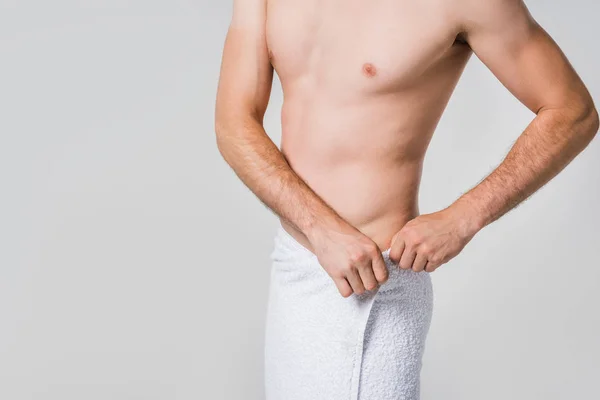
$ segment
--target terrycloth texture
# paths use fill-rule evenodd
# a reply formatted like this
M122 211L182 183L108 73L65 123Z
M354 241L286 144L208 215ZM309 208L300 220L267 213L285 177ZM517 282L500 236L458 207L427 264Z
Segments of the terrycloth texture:
M375 291L343 298L332 280L319 263L317 257L279 226L274 242L274 249L271 255L272 264L265 337L265 378L266 400L419 400L420 374L426 337L429 329L433 304L433 291L429 273L400 270L389 258L389 248L382 253L389 271L389 279Z

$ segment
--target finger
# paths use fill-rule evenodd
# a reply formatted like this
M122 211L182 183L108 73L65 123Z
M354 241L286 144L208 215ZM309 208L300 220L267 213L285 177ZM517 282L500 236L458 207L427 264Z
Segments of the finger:
M391 260L395 263L399 263L403 254L405 247L405 243L403 239L400 235L397 234L394 238L389 254L390 260Z
M431 263L433 262L428 262L424 270L427 272L434 272L439 266L439 264Z
M385 262L381 253L378 253L376 257L373 259L372 264L374 274L378 282L381 284L387 281L389 275L387 267Z
M432 268L432 263L428 262L427 262L423 270L426 272L433 272L434 268Z
M347 273L346 278L350 284L355 294L360 294L364 293L365 289L362 281L358 272L355 268L353 268Z
M347 280L344 278L334 278L334 283L335 283L338 290L343 297L349 297L353 292L351 287Z
M378 282L375 276L371 263L361 268L358 271L363 284L366 290L373 290L378 286Z
M416 252L406 249L403 252L401 259L399 264L401 269L411 269L416 256Z
M421 254L417 254L414 262L413 263L412 270L416 272L420 272L423 271L428 261L427 257L425 255Z

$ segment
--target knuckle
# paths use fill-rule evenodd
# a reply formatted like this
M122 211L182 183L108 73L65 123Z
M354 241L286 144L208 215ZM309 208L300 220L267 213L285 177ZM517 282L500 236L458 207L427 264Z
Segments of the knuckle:
M418 239L418 238L411 237L406 239L406 249L411 250L413 250L417 248L418 247L420 247L421 243Z
M366 257L366 256L365 252L361 251L355 251L350 254L350 261L355 264L361 263L365 261Z
M419 246L423 244L424 242L424 238L418 234L413 234L413 235L410 239L412 244L416 246Z
M374 258L378 256L379 254L379 250L377 246L378 245L372 244L368 246L368 255L372 258Z
M432 255L429 259L432 264L437 265L441 264L443 262L442 258L436 255Z

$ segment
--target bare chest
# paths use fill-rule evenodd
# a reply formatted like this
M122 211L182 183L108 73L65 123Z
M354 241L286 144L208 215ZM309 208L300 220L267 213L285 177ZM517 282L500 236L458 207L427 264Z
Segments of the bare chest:
M266 33L271 61L283 83L310 78L311 84L345 87L349 85L365 85L383 90L402 87L412 84L429 69L452 56L457 30L442 1L437 0L268 0Z

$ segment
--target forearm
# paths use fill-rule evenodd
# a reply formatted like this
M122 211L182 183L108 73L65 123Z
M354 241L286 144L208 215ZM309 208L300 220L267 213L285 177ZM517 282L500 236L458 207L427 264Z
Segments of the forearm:
M479 184L464 194L450 207L459 210L465 217L466 230L477 231L499 218L522 202L553 178L571 162L587 145L591 141L598 129L598 121L595 109L592 105L586 112L576 112L560 109L541 110L515 143L501 164Z
M317 225L327 225L344 224L343 219L314 192L292 169L279 149L267 135L261 123L254 118L249 117L236 123L217 124L217 141L218 147L223 157L246 186L258 197L261 202L282 218L306 235Z

